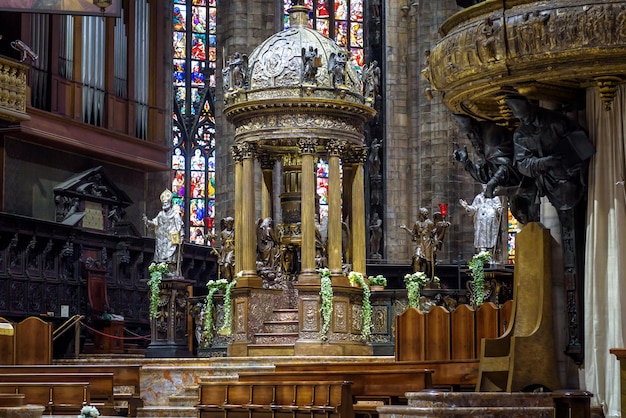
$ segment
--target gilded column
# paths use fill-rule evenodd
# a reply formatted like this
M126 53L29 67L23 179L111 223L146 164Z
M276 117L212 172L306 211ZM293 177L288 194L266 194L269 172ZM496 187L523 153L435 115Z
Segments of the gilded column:
M235 273L236 273L242 270L242 241L241 239L242 235L242 210L243 206L242 201L242 191L243 183L242 172L243 164L242 153L239 145L233 145L231 149L233 159L235 163L235 212L234 217L235 239Z
M259 279L256 273L256 245L255 222L255 201L254 178L254 166L256 147L254 143L244 142L240 147L242 154L242 193L241 200L242 206L241 210L242 216L242 233L241 237L242 245L242 268L244 278L255 279Z
M315 180L315 166L314 168L317 140L310 138L303 138L299 140L299 145L302 157L301 198L301 232L302 236L301 247L301 273L298 279L299 283L310 281L313 279L319 279L315 267L315 199L316 193Z
M340 275L342 272L342 225L341 200L340 155L344 146L342 142L338 141L331 141L327 144L329 171L328 202L329 209L328 218L328 234L327 247L329 269L333 275Z
M366 245L365 241L366 237L365 217L364 176L363 168L367 158L367 147L361 147L354 150L356 159L356 163L353 166L352 193L351 194L351 240L352 270L366 274Z
M342 209L342 214L346 214L344 217L344 221L348 223L350 232L353 230L352 208L353 202L352 190L354 173L354 153L352 149L349 149L342 157L342 166L343 170L342 175L342 193L341 197ZM345 249L346 254L344 254L345 259L344 263L352 264L353 257L352 256L352 246L350 243L350 247ZM344 244L342 242L342 249Z
M272 156L267 153L264 153L259 155L258 159L260 163L263 177L261 201L261 217L264 219L268 217L274 218L273 213L273 171L276 161Z

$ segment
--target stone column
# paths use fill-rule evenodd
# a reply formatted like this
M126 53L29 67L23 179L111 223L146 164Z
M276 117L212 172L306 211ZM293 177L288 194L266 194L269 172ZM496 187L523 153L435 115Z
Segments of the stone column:
M301 247L301 272L298 279L299 284L314 281L319 282L319 276L316 272L315 265L315 201L316 191L315 166L314 168L317 140L312 138L303 138L299 140L299 145L302 157L301 198L301 232L302 236Z
M272 156L267 153L264 153L259 155L258 159L260 163L263 177L261 203L261 214L262 220L270 216L275 222L273 210L273 172L276 160Z
M242 270L242 263L241 256L243 253L242 248L242 207L243 209L242 200L242 196L243 180L242 176L243 164L242 152L238 145L233 145L231 150L233 159L235 163L235 209L234 218L235 240L235 274Z
M364 146L354 150L356 162L352 167L353 171L351 202L351 211L350 215L351 221L351 244L352 270L366 274L366 234L365 217L364 174L363 170L367 157L367 150Z
M328 261L329 269L333 275L341 275L342 271L342 224L341 201L340 155L344 146L342 142L338 141L332 141L327 144L329 171L328 204L329 208L328 221L328 238L327 243Z
M243 271L243 277L237 280L237 287L258 287L262 286L262 280L257 276L256 269L256 253L255 208L254 169L254 164L256 153L256 148L255 144L249 142L245 142L240 145L240 149L242 154L242 169L241 206L237 208L241 213L241 233L240 237L235 239L241 241L241 255L236 254L236 260L241 257L241 267Z

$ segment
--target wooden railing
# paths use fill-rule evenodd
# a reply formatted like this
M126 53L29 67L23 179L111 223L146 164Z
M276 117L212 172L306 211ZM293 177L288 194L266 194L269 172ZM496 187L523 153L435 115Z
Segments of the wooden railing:
M28 92L26 80L26 73L29 67L8 58L0 57L0 119L4 119L14 123L31 119L26 113L26 99Z

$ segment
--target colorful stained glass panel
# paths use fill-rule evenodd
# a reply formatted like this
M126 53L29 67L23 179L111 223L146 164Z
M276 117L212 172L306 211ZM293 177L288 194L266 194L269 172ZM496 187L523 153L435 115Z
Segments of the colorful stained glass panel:
M206 7L192 7L192 30L195 32L205 34L207 28L207 24Z

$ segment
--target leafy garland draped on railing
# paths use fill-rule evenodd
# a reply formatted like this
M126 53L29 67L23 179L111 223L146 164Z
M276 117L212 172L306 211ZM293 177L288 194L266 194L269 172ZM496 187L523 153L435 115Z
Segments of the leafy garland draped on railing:
M485 282L484 265L491 262L491 254L485 250L473 256L474 257L468 264L473 279L470 286L473 301L475 306L478 307L484 303L484 294Z
M154 263L154 262L149 265L149 270L150 278L147 283L149 287L150 291L150 301L149 316L151 320L157 317L159 299L160 287L161 282L163 274L168 273L169 269L168 264L164 262L160 263Z
M371 320L372 312L370 298L371 294L369 286L362 273L353 271L349 273L348 278L350 282L359 284L363 290L362 309L363 323L361 333L361 335L365 341L371 336L371 330L372 324Z
M408 306L410 308L419 308L419 302L421 294L421 289L431 282L431 279L422 271L406 274L404 278L405 286L407 290ZM440 284L440 279L436 276L432 277L432 282L436 284Z
M225 279L219 279L217 280L209 280L207 283L208 292L206 297L204 309L204 318L202 334L202 341L204 346L207 347L211 345L213 340L214 334L213 330L214 326L213 319L213 297L216 292L220 290L224 290L224 319L222 327L219 332L223 335L230 335L231 333L232 312L231 297L231 290L236 284L236 278L229 282Z

